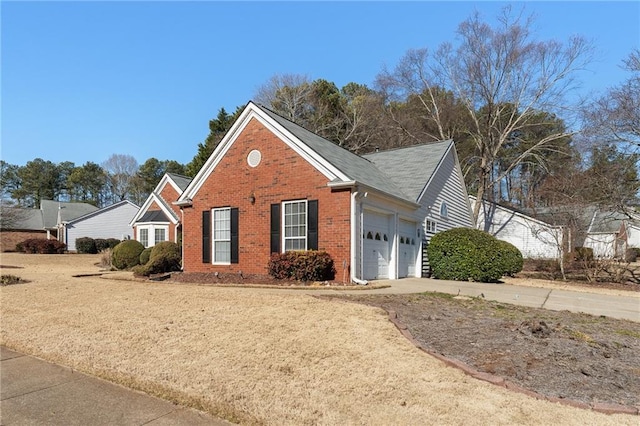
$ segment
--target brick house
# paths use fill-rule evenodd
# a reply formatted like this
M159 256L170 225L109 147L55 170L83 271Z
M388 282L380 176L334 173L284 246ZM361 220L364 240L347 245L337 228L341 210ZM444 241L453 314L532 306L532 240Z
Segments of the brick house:
M166 173L161 179L137 213L131 220L130 224L133 228L134 238L146 247L151 247L162 241L180 242L182 229L180 208L173 204L191 182L191 178L172 173Z
M394 279L425 274L429 270L423 248L435 232L454 227L472 225L472 214L453 141L444 141L358 156L278 115L267 109L250 102L199 172L174 203L181 208L183 231L183 268L185 272L205 272L265 274L271 253L289 250L325 250L335 261L337 280L359 282L372 279Z

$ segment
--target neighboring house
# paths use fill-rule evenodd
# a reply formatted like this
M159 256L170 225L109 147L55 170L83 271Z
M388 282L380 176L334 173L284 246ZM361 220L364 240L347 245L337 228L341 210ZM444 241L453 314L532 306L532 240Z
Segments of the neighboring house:
M144 203L137 213L128 224L134 228L134 238L146 247L151 247L162 241L180 242L182 229L181 224L181 213L179 208L173 204L191 182L191 178L171 173L166 173Z
M592 216L584 243L584 247L588 247L593 249L594 258L624 258L628 247L628 233L627 231L629 216L622 213L595 210Z
M554 226L515 210L489 201L484 200L480 207L477 223L477 228L491 234L500 240L506 241L512 244L520 250L524 258L539 259L558 259L564 246L564 229L560 226ZM470 196L471 205L475 203L476 197Z
M129 223L133 217L137 214L139 207L129 201L125 200L91 212L71 220L60 223L59 240L67 244L67 251L76 251L76 239L86 237L96 239L100 238L105 239L112 238L123 240L132 238L133 230Z
M17 243L31 238L54 239L62 240L64 235L64 223L89 213L97 210L97 207L86 203L64 202L48 200L41 200L39 209L30 209L11 207L7 209L13 209L16 219L13 223L7 224L3 224L2 228L1 243L2 251L14 250Z
M455 227L471 227L472 218L469 202L453 141L444 141L358 156L262 107L250 102L206 162L175 203L182 210L183 238L183 269L187 272L219 272L265 274L271 254L292 250L324 250L331 255L335 263L337 280L359 282L363 280L420 276L428 272L424 250L429 239L435 232Z

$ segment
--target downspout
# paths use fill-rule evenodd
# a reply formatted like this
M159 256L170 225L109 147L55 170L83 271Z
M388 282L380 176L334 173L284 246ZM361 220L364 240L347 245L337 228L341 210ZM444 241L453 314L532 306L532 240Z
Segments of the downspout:
M358 275L362 276L363 260L363 246L362 242L358 242L362 234L362 221L359 212L358 203L359 195L359 191L353 191L351 199L351 248L351 281L359 285L368 285L368 282L358 277ZM360 260L359 264L356 262L359 255Z
M182 207L180 207L181 217L181 219L180 224L182 228L181 249L181 258L182 272L184 272L185 259L184 258L184 211ZM178 229L176 226L176 238L177 240Z

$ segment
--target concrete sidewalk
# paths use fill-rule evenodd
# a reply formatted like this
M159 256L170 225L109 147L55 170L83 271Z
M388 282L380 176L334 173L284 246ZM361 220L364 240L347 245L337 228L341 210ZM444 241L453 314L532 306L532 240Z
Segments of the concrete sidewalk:
M631 293L627 296L602 294L583 291L575 291L564 289L556 289L505 284L484 283L451 281L420 278L407 278L394 281L385 281L384 284L390 284L389 288L367 291L366 294L378 293L383 294L415 293L431 291L457 295L457 294L474 297L482 297L489 300L518 305L561 311L561 310L635 321L640 322L640 293Z
M0 346L0 422L1 426L22 425L95 425L151 425L155 426L172 425L200 425L227 426L232 424L198 411L184 408L163 400L96 378L10 350Z

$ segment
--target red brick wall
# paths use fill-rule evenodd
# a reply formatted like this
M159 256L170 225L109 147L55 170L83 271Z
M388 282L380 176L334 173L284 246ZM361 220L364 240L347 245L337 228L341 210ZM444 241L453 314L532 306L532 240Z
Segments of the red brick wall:
M183 239L184 243L184 271L189 272L242 272L250 274L268 274L267 267L270 256L270 205L284 201L300 199L318 200L318 249L327 251L333 258L336 268L336 279L342 280L345 260L348 271L350 259L350 191L333 191L327 187L327 178L309 164L284 143L254 119L246 127L194 197L193 206L184 209ZM237 207L239 211L239 263L220 266L202 262L202 211L218 207ZM247 156L254 149L259 149L263 158L257 167L251 168L247 163ZM249 196L255 194L255 205L250 203Z
M169 206L180 219L180 211L179 207L171 203L177 201L177 200L181 194L177 192L171 184L167 183L163 188L159 195ZM161 209L158 206L157 209Z
M2 231L0 235L0 251L4 252L7 251L14 251L17 244L28 239L47 239L46 231Z
M174 198L165 199L169 204L177 200L179 196L178 195L171 185L166 185L161 193ZM177 243L176 238L176 225L169 221L169 226L167 238L168 241L175 242ZM151 202L147 211L158 211L162 210L155 200ZM171 205L172 208L176 213L179 219L181 217L181 213L179 207ZM133 238L137 240L137 227L134 227ZM167 187L171 187L171 191L167 191Z

